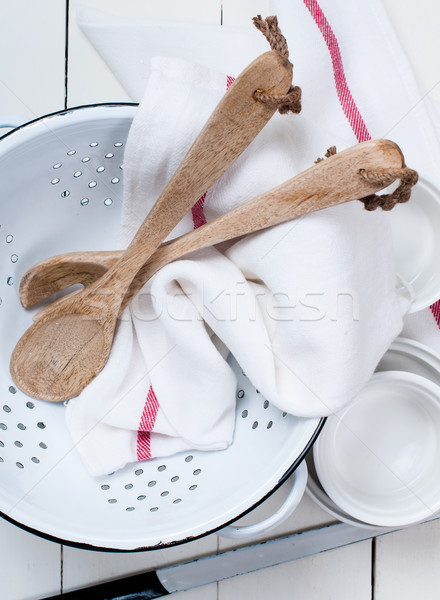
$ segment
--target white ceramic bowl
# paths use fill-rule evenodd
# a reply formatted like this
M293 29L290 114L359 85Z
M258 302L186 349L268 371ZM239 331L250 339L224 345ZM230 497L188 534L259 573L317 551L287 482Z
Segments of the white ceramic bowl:
M431 305L440 298L440 263L438 259L440 252L440 237L437 233L440 229L440 193L436 188L425 180L420 179L412 191L411 199L408 203L396 205L390 213L395 262L397 273L407 282L412 285L415 297L409 312L416 312Z
M314 460L316 471L323 488L336 505L354 518L369 524L388 527L403 526L422 521L435 515L440 509L440 480L438 467L440 458L440 387L431 381L413 373L387 371L375 374L367 385L353 402L343 410L329 418L314 447Z

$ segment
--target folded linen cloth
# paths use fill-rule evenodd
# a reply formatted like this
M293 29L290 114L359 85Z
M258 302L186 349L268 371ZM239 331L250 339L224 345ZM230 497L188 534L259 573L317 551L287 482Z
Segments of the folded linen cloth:
M224 449L233 438L235 381L225 360L226 348L232 352L255 385L272 403L291 413L306 416L328 415L347 403L369 379L377 363L402 326L402 317L410 304L395 293L395 278L388 215L381 212L367 213L359 203L350 203L254 234L220 251L214 249L198 252L163 269L147 284L120 321L109 362L100 376L66 407L68 426L90 473L105 474L130 462L190 448ZM306 6L297 2L296 27L304 30L301 55L308 58L299 82L303 88L304 108L302 116L275 116L233 166L207 193L171 235L175 236L279 184L312 164L319 154L335 143L339 150L356 142L361 121L355 111L356 131L340 101L324 39L316 38L315 25ZM155 58L149 64L147 87L130 133L125 156L124 212L121 233L121 246L127 244L226 88L228 78L182 60ZM169 109L170 90L179 90L179 104ZM296 46L292 54L296 64L300 64ZM140 156L152 159L140 168Z

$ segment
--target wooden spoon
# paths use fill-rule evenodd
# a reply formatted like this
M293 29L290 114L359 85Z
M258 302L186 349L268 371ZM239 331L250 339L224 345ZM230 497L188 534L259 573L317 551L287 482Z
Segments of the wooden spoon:
M108 357L122 300L135 275L162 241L193 205L243 151L276 111L275 107L259 102L255 97L255 90L261 90L272 95L286 94L292 83L292 65L273 50L260 56L243 71L225 94L181 164L144 221L127 249L116 263L98 280L77 294L66 297L67 301L49 316L42 318L23 335L13 352L10 365L11 374L18 387L31 396L45 399L60 400L75 396L101 371Z
M97 281L124 282L118 295L116 285L110 289L110 295L102 296L97 293L96 282L84 289L62 299L46 309L43 314L22 337L12 354L10 368L14 380L21 389L32 396L52 401L62 401L79 394L104 366L110 349L117 315L146 281L163 266L192 251L259 230L310 212L375 193L392 182L394 177L382 184L372 184L360 175L360 169L373 170L380 168L399 169L405 165L399 146L387 140L376 140L363 143L322 161L286 183L248 202L195 230L161 246L144 266L140 275L134 280L130 270L132 284L128 293L127 277L119 277L114 265ZM126 251L115 265L125 264Z
M111 251L78 251L53 256L36 263L25 273L20 282L19 295L23 307L27 308L72 285L81 284L86 287L98 279L121 258L123 250ZM179 258L188 252L187 247L193 251L242 235L237 228L244 225L246 234L261 228L255 221L252 212L255 206L261 215L261 197L245 204L240 209L236 209L199 228L197 232L192 232L161 245L134 278L121 306L121 311L148 280L160 267ZM300 191L299 185L306 172L277 188L263 195L264 200L278 203L280 194L285 192L294 181L296 191ZM343 157L343 161L337 163L342 184L346 178L353 176L354 170L346 164L350 157L353 161L355 157L354 149L349 149L338 155ZM370 159L370 154L391 143L382 139L358 146L362 151L362 160ZM294 199L289 193L288 220L310 211L309 206L298 205L298 214ZM34 320L41 319L57 302L35 314ZM284 221L284 215L269 214L270 224L274 225L279 217ZM311 172L317 177L321 172L313 167ZM315 203L310 210L317 210L321 207ZM236 222L240 213L244 223ZM318 179L312 185L318 185ZM330 185L334 186L333 179Z

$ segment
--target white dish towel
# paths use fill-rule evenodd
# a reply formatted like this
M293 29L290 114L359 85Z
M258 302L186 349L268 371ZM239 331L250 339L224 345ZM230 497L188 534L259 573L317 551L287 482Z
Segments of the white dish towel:
M129 463L186 449L223 449L232 441L235 413L235 380L224 358L228 347L260 392L283 410L306 417L330 414L351 400L370 377L380 357L400 330L409 302L397 296L388 215L379 211L367 213L358 201L317 213L245 238L221 253L217 250L202 251L166 267L157 274L128 309L120 323L109 361L102 373L67 408L67 423L88 470L95 475L108 473ZM306 168L333 143L339 151L379 128L379 120L396 120L392 105L381 106L368 129L354 100L355 87L347 94L347 76L335 84L337 52L328 53L329 44L310 9L318 4L275 2L281 27L287 36L295 68L294 82L303 88L303 112L299 115L276 115L241 157L184 219L171 236L187 231L282 182ZM177 58L155 57L148 64L146 89L129 137L124 160L125 192L120 246L126 246L227 87L227 76ZM422 161L413 144L389 135L401 144L410 167L433 169L436 158L427 151ZM83 26L99 47L100 31L107 31L104 15L96 28L96 13L89 15L92 26L87 29L87 11L81 17ZM338 33L355 44L357 29L364 26L356 20ZM390 93L409 101L406 88L396 74ZM417 109L412 126L428 133L428 118ZM382 40L382 29L375 24L368 37L369 48ZM377 92L372 85L363 90L363 102L369 107L365 94L377 105ZM384 57L372 52L368 60L383 73ZM185 49L178 46L174 53L181 56ZM170 102L171 90L180 102ZM387 44L397 44L394 38L387 37ZM357 1L357 10L367 13ZM125 39L131 39L128 26Z

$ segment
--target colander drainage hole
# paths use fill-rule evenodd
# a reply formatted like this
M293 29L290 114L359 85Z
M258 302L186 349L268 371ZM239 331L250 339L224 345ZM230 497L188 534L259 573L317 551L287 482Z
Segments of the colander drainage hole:
M273 421L269 421L267 425L267 429L270 429L273 425Z
M258 421L255 421L252 425L252 429L256 429L258 426Z
M89 182L88 185L89 188L93 188L96 187L97 183L97 182L93 180Z
M17 440L14 443L17 447L21 448L23 447L23 443Z
M263 408L266 409L269 407L269 401L267 400L265 400L263 404Z
M9 406L5 405L4 404L3 409L6 413L10 413L11 412L11 408Z
M4 447L4 444L1 440L0 443L0 447Z
M36 464L40 463L40 460L36 457L32 457L31 460L33 462Z
M164 472L162 471L166 470L166 466L165 465L161 465L158 467L158 471L160 472Z
M109 499L108 498L108 503L113 504L117 502L117 499L113 498Z
M13 236L11 235L7 235L6 238L6 243L11 243L13 240Z
M135 471L135 475L139 476L143 474L143 469L138 469Z
M68 157L69 156L73 156L72 155L76 154L76 150L71 150L67 152Z
M196 469L193 473L194 476L196 476L200 474L201 473L201 469Z
M18 423L17 426L17 428L23 431L27 428L26 427L23 423Z
M239 399L243 398L245 394L244 390L239 390L237 394L237 396Z
M101 484L101 489L105 491L110 489L110 486L106 484L102 485Z
M45 422L38 422L37 425L38 428L43 429L47 426L43 423Z
M157 507L152 507L151 509L150 507L150 512L156 512L160 509Z
M6 282L7 284L7 285L11 286L14 284L14 280L13 277L8 277Z
M190 455L185 458L185 462L191 462L193 459L193 457L194 456Z
M91 147L97 147L99 145L98 142L94 141L95 142L92 142L88 145Z
M96 169L96 172L100 173L104 171L105 169L105 167L101 165L102 166L98 166Z
M248 410L243 410L241 414L242 418L246 418L248 415Z
M14 386L10 386L9 388L9 392L12 394L15 394L17 391L15 387Z
M127 484L123 487L126 487L124 488L128 490L133 488L133 484L129 483L130 484Z
M106 206L110 206L113 202L114 201L110 198L106 198L104 201L104 205Z
M65 190L61 193L61 197L64 198L68 197L70 195L70 191L69 190Z
M16 466L20 469L24 469L24 465L22 463L18 462L16 462Z
M5 423L0 423L0 429L5 430L7 430L7 427Z
M197 489L197 485L193 485L189 487L190 492L191 491L195 491L193 490Z
M111 183L114 184L115 184L119 183L120 179L117 177L115 177L111 179Z
M53 169L59 169L62 165L62 163L57 163L53 165Z
M282 415L283 418L287 416L287 412L283 412Z
M123 145L123 143L121 142L115 142L114 145L116 147L122 147Z
M139 495L137 498L138 501L142 501L145 500L146 496L144 495Z
M59 178L55 178L51 180L51 184L54 185L58 184L60 181L60 179Z
M74 178L78 178L82 175L82 171L79 171L79 170L75 172L74 171L73 176Z
M42 442L40 442L39 445L42 449L47 449L47 447L48 447L46 443Z
M18 255L16 254L12 254L10 259L12 263L16 263L18 260Z
M181 502L183 500L180 498L178 498L174 500L173 503L173 504L177 504Z
M112 153L107 153L105 156L106 159L113 158L114 156L114 154Z
M26 407L29 409L33 409L35 406L33 402L29 401L27 402L26 403Z
M169 491L165 490L167 491L163 491L161 494L161 497L165 497L169 495Z
M154 479L152 482L151 480L148 484L148 487L154 487L156 485L156 481Z
M178 481L179 480L179 476L174 476L171 478L171 482L173 482L173 483Z
M131 512L135 510L135 507L131 506L127 507L126 510L127 512Z
M83 163L86 163L90 161L90 157L86 156L87 157L83 157L82 160Z
M81 198L80 204L83 206L85 206L89 204L89 199L87 198L83 198L82 200Z
M1 456L0 459L0 463L4 463L4 460Z

